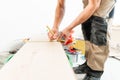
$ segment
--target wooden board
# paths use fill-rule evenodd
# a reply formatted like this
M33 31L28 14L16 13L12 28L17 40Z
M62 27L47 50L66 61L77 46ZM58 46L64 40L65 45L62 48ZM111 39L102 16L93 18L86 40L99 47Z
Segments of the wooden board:
M56 42L29 42L25 44L15 55L0 71L0 80L76 80L74 73L70 65L63 49L60 43Z

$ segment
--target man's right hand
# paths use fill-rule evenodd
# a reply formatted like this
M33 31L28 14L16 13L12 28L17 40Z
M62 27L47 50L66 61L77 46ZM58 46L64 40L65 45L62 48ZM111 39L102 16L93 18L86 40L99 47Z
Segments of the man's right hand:
M48 32L48 36L50 40L54 40L57 39L58 35L58 29L56 28L52 28L51 31ZM53 33L51 33L52 30Z

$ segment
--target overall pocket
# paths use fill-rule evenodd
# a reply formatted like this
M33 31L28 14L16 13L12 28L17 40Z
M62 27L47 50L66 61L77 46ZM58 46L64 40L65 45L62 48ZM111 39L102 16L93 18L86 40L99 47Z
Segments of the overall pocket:
M92 27L91 32L91 40L90 41L95 44L98 45L106 45L107 41L107 24L105 20L101 18L97 17L95 17L92 22L91 29Z

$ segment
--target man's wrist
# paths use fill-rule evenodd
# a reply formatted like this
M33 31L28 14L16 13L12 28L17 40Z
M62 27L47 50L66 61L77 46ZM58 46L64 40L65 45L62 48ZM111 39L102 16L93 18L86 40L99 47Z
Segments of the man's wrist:
M73 28L70 26L66 27L67 30L71 31Z
M60 28L56 26L53 26L53 30L54 29L58 30Z

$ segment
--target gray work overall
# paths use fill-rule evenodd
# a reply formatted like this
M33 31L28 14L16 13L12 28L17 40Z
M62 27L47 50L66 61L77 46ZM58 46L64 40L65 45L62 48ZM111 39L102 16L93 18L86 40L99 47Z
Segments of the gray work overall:
M107 38L107 26L108 26L105 18L112 9L114 7L115 1L116 0L101 0L100 6L95 12L87 21L82 24L82 29L86 45L85 49L86 51L85 55L87 62L87 64L91 69L101 71L104 69L104 64L109 54L108 55L109 51L109 50ZM84 8L87 6L88 2L88 0L83 0Z

